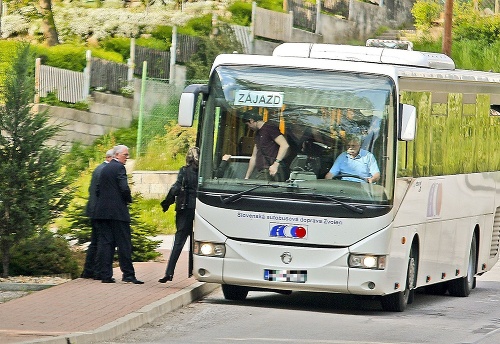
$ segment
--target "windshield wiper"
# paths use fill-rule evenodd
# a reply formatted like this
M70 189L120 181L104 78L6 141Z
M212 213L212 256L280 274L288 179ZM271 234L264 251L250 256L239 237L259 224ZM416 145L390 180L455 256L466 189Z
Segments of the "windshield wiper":
M280 185L274 184L260 184L248 189L240 192L230 196L223 198L225 197L220 196L222 203L226 204L231 203L239 199L244 195L249 193L252 191L262 187L271 187L275 188L280 187Z
M356 206L354 206L343 201L335 197L322 194L316 194L315 197L318 197L327 199L344 207L346 207L345 208L357 213L361 214L365 211L363 209Z

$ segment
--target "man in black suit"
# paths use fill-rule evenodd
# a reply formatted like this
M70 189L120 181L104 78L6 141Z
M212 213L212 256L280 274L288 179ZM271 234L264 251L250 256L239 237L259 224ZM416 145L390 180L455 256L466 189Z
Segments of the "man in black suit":
M128 147L124 145L119 145L114 147L113 159L102 169L97 188L97 202L94 214L99 230L99 251L101 254L101 278L103 283L115 283L112 266L115 247L118 247L118 255L120 268L122 272L122 281L137 284L141 284L145 283L136 278L131 256L132 251L130 217L128 206L132 201L131 191L129 187L125 166L129 153Z
M113 150L111 149L106 152L105 160L99 165L93 171L89 188L89 196L86 208L86 214L90 219L92 228L90 244L87 249L85 263L81 277L86 278L101 279L100 276L100 258L98 255L98 241L99 237L98 230L94 216L94 211L97 201L97 196L96 191L102 169L113 159Z

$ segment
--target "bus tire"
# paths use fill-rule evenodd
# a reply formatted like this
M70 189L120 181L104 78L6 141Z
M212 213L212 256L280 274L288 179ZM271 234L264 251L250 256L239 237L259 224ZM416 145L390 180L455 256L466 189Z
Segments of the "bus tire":
M409 256L407 274L406 278L405 289L402 291L383 296L382 295L381 302L382 307L384 311L398 312L402 312L406 309L407 305L412 303L414 299L414 295L418 268L418 253L416 248L413 246L411 247Z
M248 294L248 288L246 287L239 286L227 284L223 284L222 287L223 294L225 298L225 299L230 300L241 301L245 300Z
M448 291L451 296L462 297L466 297L470 294L471 290L475 288L476 282L476 278L475 276L477 264L477 239L474 233L471 242L467 272L467 276L463 277L449 281L448 284Z

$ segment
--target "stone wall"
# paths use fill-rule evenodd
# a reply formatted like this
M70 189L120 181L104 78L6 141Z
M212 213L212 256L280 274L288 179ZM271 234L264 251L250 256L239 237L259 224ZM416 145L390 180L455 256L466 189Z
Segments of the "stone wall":
M174 184L177 179L178 171L132 171L132 183L131 188L133 193L139 193L146 199L163 199L172 185Z
M115 95L93 92L93 100L90 106L90 111L84 111L63 107L50 106L43 104L37 104L38 111L48 111L50 116L49 124L59 124L62 128L60 133L48 144L55 144L62 145L65 150L69 150L73 142L80 142L85 145L91 145L94 140L112 130L130 126L133 118L133 99Z

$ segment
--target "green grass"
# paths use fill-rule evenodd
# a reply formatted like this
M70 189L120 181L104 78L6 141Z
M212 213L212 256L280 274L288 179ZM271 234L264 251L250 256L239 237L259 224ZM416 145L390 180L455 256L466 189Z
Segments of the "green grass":
M452 46L452 52L451 56L455 63L457 69L463 69L500 72L500 58L498 54L500 50L500 42L496 42L492 44L484 44L486 42L464 39L459 41L453 41ZM422 40L413 42L414 44L414 50L419 51L437 52L442 53L442 41L440 40L434 41Z
M140 219L146 223L155 226L158 230L159 234L174 234L176 230L175 223L175 207L176 206L172 205L167 212L163 213L160 203L161 200L151 199L141 199L137 204L141 214Z

